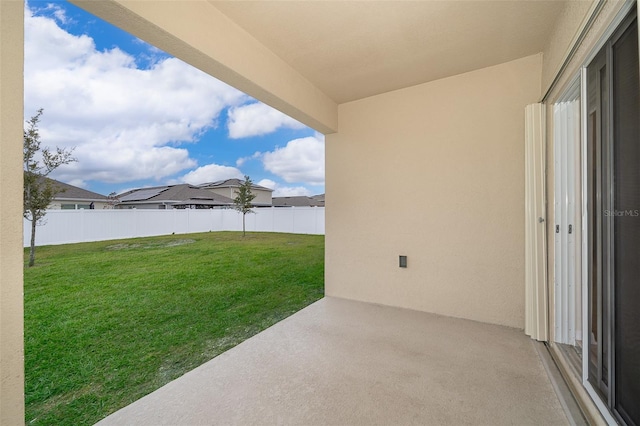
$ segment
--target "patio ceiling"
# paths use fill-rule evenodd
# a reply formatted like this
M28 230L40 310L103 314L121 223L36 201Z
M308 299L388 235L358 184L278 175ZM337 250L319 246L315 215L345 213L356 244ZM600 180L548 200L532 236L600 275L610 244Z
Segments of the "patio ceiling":
M568 2L564 1L402 1L345 2L323 1L210 1L215 7L283 60L338 104L498 64L543 51L547 40Z

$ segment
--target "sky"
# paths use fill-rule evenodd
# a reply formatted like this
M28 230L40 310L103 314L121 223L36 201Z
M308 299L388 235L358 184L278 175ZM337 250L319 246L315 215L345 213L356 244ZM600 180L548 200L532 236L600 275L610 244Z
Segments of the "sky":
M77 161L56 170L50 177L102 194L119 193L135 188L183 183L198 184L249 175L254 182L275 190L273 196L314 195L324 193L324 136L293 119L65 1L30 1L25 5L25 121L35 115L39 107L44 109L39 128L43 146L72 148Z

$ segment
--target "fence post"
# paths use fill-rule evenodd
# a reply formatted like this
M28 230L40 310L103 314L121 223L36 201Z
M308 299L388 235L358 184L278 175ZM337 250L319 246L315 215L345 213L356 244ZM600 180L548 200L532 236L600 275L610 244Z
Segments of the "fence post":
M80 209L80 241L84 241L87 237L86 238L85 219L85 209Z

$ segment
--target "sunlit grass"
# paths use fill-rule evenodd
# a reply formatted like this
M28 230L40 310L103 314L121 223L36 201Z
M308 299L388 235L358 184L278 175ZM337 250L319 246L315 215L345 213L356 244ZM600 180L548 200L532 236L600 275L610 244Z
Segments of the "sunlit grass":
M324 236L256 233L242 237L240 233L223 232L41 247L37 249L36 267L25 269L25 328L26 424L73 425L92 424L114 411L136 400L322 297L324 266Z

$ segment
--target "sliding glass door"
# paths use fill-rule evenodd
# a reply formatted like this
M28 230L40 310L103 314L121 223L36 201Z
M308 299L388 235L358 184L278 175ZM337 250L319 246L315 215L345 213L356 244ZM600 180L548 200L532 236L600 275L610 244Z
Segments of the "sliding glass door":
M588 338L584 353L588 358L588 381L618 420L629 425L640 425L640 85L637 19L635 13L628 17L587 68L587 159L588 259Z

